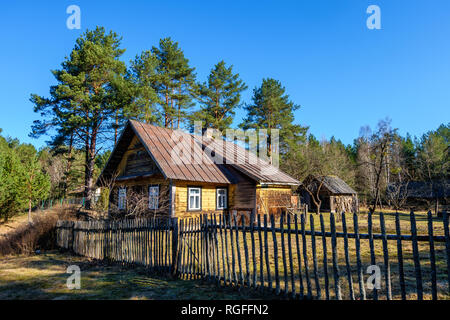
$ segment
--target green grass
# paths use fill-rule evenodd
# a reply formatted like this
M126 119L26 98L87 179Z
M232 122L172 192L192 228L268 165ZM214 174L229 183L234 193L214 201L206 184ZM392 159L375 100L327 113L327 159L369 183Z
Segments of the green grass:
M29 256L16 256L2 257L0 264L0 299L159 299L169 300L174 299L261 299L262 296L248 290L239 291L229 288L219 288L214 285L196 280L176 280L148 274L144 268L136 267L126 267L91 261L89 259L56 252L47 252L42 254ZM69 275L66 271L67 267L73 264L78 265L81 270L81 290L71 290L67 288L66 281Z

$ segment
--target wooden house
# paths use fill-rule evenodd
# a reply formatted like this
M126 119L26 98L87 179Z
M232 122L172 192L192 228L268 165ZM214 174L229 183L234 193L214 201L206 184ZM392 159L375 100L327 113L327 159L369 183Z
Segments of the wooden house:
M278 212L290 206L292 186L299 186L299 182L242 147L233 142L185 133L179 130L172 130L130 120L124 129L97 183L101 186L110 186L110 211L132 214L137 207L142 211L160 216L182 217L203 213L251 212L262 213L271 213Z
M314 211L316 210L316 206L311 196L317 197L318 195L321 202L320 211L341 212L358 212L359 208L357 192L350 187L350 186L337 176L314 176L310 175L303 181L302 185L298 188L298 192L300 195L303 203L307 204L310 209Z

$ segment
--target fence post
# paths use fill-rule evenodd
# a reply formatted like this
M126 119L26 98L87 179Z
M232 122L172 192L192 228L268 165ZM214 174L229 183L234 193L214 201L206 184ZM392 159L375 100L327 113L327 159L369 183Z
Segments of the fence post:
M450 239L449 220L447 211L443 211L443 222L445 238L446 253L447 263L447 272L448 288L448 292L450 295Z
M204 247L205 253L205 260L206 266L207 280L211 282L211 275L210 256L210 242L208 236L209 238L209 226L208 215L204 213L204 220L203 218L204 224L204 235L205 249Z
M419 252L417 238L417 232L416 225L415 214L411 209L410 216L411 232L412 238L413 256L414 260L415 272L416 279L417 293L418 300L423 300L423 291L422 278Z
M178 218L171 218L170 221L172 225L171 227L172 235L172 261L171 265L172 275L175 278L179 277L178 276L178 272L177 268L178 262L178 249L179 251L178 244Z
M75 223L77 222L71 222L71 226L70 231L71 238L68 246L70 251L74 252L75 233Z

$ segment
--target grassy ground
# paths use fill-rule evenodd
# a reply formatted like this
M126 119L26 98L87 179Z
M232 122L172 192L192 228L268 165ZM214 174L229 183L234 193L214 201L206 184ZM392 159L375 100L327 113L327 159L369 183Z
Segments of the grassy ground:
M255 299L262 298L257 293L238 291L230 289L220 288L210 284L197 281L173 280L147 274L145 269L136 267L128 268L116 265L99 264L88 259L55 252L47 252L42 254L29 256L17 256L3 257L0 261L0 299L169 299ZM69 275L66 271L67 267L73 264L78 265L81 270L81 290L69 290L66 285L66 281Z

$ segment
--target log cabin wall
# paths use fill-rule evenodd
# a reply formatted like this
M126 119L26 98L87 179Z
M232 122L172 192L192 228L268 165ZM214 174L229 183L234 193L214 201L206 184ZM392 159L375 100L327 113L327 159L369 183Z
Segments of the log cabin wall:
M225 213L229 210L216 210L216 188L221 187L228 188L228 209L234 200L234 194L230 190L230 185L222 184L205 183L186 181L175 181L175 216L182 218L196 216L202 213ZM201 187L201 210L188 211L188 187Z
M258 185L256 188L257 210L257 214L273 214L280 215L284 208L291 206L291 197L292 193L291 186L275 185L268 186L264 186Z
M239 211L243 210L247 210L251 211L256 209L256 182L255 182L238 171L231 167L230 166L229 170L232 174L236 180L234 184L230 185L229 191L230 195L230 210L235 210Z
M144 147L137 137L138 136L134 136L129 146L125 152L118 166L119 177L124 176L128 176L146 173L160 173L160 172L156 165L148 154Z

